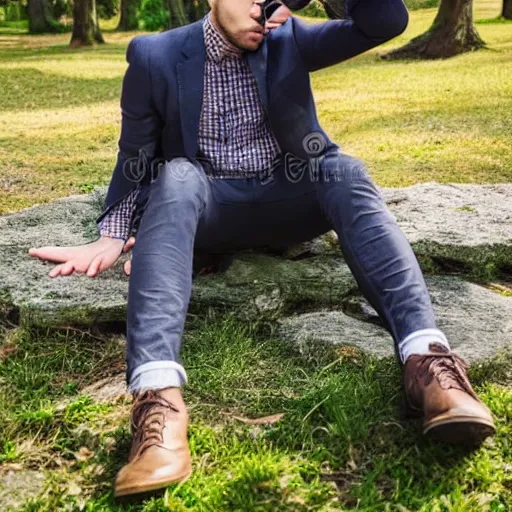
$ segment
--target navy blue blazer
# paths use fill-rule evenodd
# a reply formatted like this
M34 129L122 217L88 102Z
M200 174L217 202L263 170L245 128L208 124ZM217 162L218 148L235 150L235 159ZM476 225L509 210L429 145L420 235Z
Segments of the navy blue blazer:
M98 222L128 193L137 185L137 177L128 163L138 159L141 164L141 155L147 157L147 164L156 159L168 160L180 156L194 160L198 155L198 133L203 94L204 70L206 52L201 21L161 33L138 36L131 41L127 50L128 67L123 82L121 100L122 122L117 161L108 190L105 209L99 218ZM309 25L294 17L289 18L282 26L271 31L257 51L244 54L256 81L259 94L271 128L283 153L290 153L301 159L309 158L302 141L311 133L319 133L325 140L325 151L337 150L338 146L330 140L319 124L310 84L310 72L333 65L361 53L404 32L408 22L408 12L402 0L357 0L350 10L351 20L331 20Z

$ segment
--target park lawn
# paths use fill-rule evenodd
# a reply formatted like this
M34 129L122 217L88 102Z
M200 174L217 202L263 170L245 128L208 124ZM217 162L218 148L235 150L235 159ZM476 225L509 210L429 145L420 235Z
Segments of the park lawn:
M113 478L126 460L129 447L129 401L125 399L103 403L90 394L78 394L83 386L118 372L123 366L123 347L119 337L104 338L80 332L8 331L0 348L0 440L0 509L28 512L80 511L97 512L186 512L281 512L332 511L509 512L512 508L512 359L508 355L471 369L470 378L496 418L499 433L476 452L433 445L419 436L420 424L403 419L399 369L392 359L377 361L349 348L312 347L310 352L300 352L277 339L267 325L245 326L228 317L189 318L184 343L184 362L191 382L184 390L191 418L190 441L195 470L190 481L140 502L115 502L112 495ZM249 425L246 420L284 413L282 420L268 425Z
M9 510L8 503L25 512L83 511L92 512L151 512L178 511L215 512L334 511L507 512L512 510L512 359L510 354L471 368L471 379L496 418L499 434L474 453L434 446L420 437L418 423L405 420L401 409L400 372L394 360L376 360L350 349L315 347L307 354L276 339L271 323L242 326L230 317L212 314L188 319L183 356L190 383L185 392L191 415L190 441L194 459L194 476L182 486L171 488L162 496L137 504L115 504L112 495L112 478L125 461L129 444L129 400L101 403L93 394L82 396L84 386L124 370L124 348L121 337L91 332L30 330L0 325L0 510ZM491 49L443 62L386 63L376 58L382 49L312 76L322 124L345 150L366 160L380 185L395 186L428 180L467 182L511 181L512 24L488 22L477 25ZM71 52L66 47L69 35L31 37L14 27L0 29L0 157L0 214L108 183L115 156L119 127L119 90L125 66L124 51L132 34L105 33L108 46ZM426 28L435 14L434 10L414 11L408 32L387 47L399 45ZM285 416L274 425L248 425L239 419L280 414ZM497 2L477 2L477 11L484 19L498 15Z
M364 159L380 186L401 186L432 180L443 182L495 182L512 181L512 24L500 22L478 24L478 28L490 49L444 61L428 62L384 62L378 54L404 43L427 28L435 14L435 9L412 11L409 27L403 35L383 47L335 67L314 73L312 79L321 122L333 139L347 152ZM115 160L120 125L119 99L122 77L126 66L125 47L135 33L121 34L106 30L107 45L93 49L71 50L67 48L69 34L53 36L26 36L19 28L0 28L0 85L2 92L0 107L0 189L4 192L0 198L0 214L71 194L89 192L94 186L108 184ZM476 18L495 17L500 12L497 0L477 1Z

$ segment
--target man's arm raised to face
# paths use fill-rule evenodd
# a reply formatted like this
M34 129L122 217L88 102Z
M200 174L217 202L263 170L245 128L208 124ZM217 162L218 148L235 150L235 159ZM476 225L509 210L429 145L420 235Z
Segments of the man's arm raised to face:
M402 0L348 0L348 13L351 19L343 20L332 20L316 24L307 24L297 19L294 20L294 31L295 39L303 60L310 72L339 63L379 45L399 35L406 29L409 17L407 9ZM293 6L292 0L287 4Z
M283 4L273 13L267 21L265 25L265 33L267 33L271 30L277 28L283 24L292 14L289 8Z

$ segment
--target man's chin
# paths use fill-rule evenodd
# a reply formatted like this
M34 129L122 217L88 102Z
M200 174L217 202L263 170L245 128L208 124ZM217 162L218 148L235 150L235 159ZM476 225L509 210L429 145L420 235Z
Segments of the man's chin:
M248 47L244 48L244 51L249 52L254 52L258 50L260 48L261 44L258 43L251 46L246 46Z
M258 50L262 43L264 38L264 35L258 32L254 32L249 34L245 40L240 46L243 50L250 51L254 51Z

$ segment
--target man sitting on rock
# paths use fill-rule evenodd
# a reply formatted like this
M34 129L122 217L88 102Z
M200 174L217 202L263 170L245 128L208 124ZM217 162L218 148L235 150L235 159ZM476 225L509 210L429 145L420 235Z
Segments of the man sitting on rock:
M127 50L128 63L122 91L122 127L117 164L108 190L106 210L99 219L101 236L97 241L80 247L30 249L30 255L60 263L49 272L52 277L80 272L92 277L115 264L123 250L133 249L129 282L127 321L127 384L134 397L132 412L132 446L128 463L117 475L114 492L119 496L157 489L186 479L192 471L187 436L187 413L180 389L188 379L180 361L180 347L191 290L194 250L216 253L263 247L277 248L305 241L334 229L346 261L365 296L379 314L395 342L403 365L405 393L410 410L424 417L423 433L443 442L476 444L495 432L491 414L472 389L462 360L451 351L445 335L437 328L429 294L415 255L362 162L343 153L327 136L318 123L308 73L342 62L397 36L405 30L409 17L402 0L352 0L347 3L349 19L307 24L295 18L282 6L265 25L268 3L250 0L210 0L211 11L203 20L167 32L133 38ZM303 7L307 0L283 0L291 10ZM137 241L129 237L137 217ZM137 174L131 165L135 160L141 173ZM165 163L159 167L150 165L159 159Z

